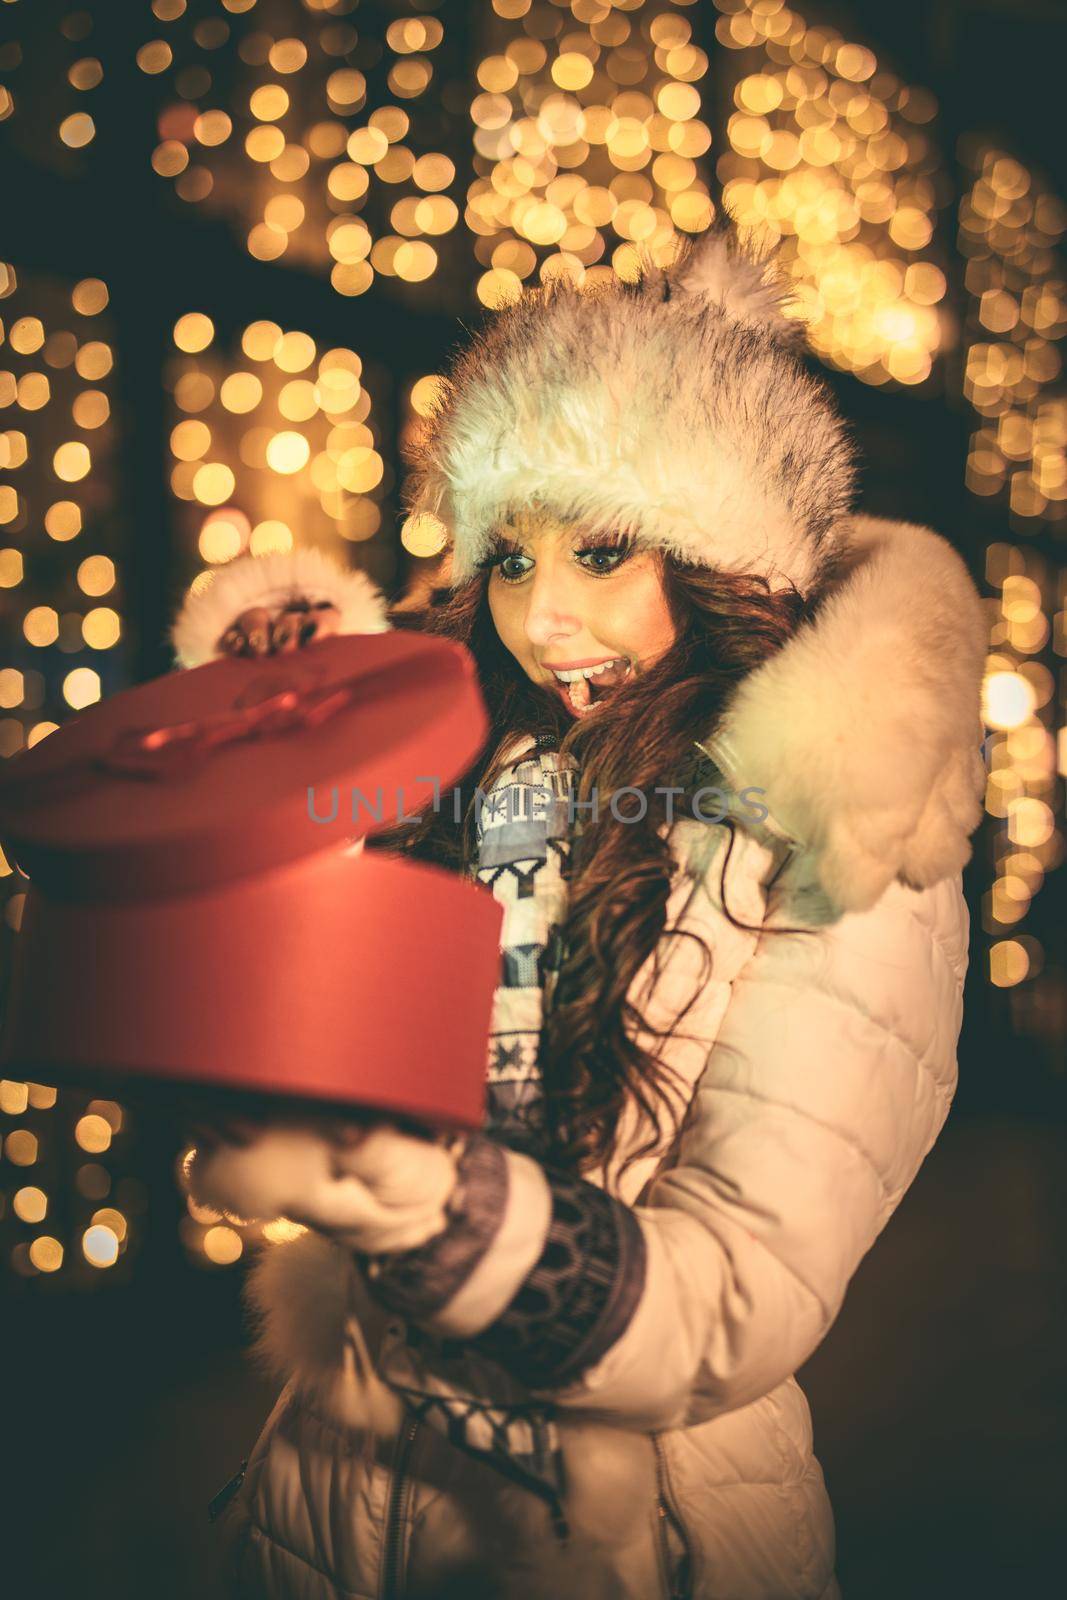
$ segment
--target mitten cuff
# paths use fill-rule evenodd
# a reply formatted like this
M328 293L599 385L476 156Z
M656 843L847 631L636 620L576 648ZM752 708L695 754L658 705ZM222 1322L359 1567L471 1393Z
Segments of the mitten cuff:
M446 1227L424 1245L407 1252L363 1257L361 1263L372 1293L383 1306L410 1320L426 1324L443 1337L466 1338L488 1325L505 1308L542 1250L551 1210L551 1194L538 1164L482 1135L470 1140L458 1163L456 1184L448 1204Z
M280 608L291 600L305 598L312 602L328 601L340 611L339 633L377 633L389 630L385 599L368 575L360 569L346 569L317 547L308 547L258 556L244 555L209 573L204 581L188 590L170 634L178 666L190 668L220 657L217 641L243 611L257 607Z

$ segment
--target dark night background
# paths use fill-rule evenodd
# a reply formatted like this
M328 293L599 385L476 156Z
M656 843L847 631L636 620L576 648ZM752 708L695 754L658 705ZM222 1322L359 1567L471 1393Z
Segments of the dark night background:
M974 939L955 1105L944 1133L883 1237L859 1269L834 1330L801 1374L837 1519L840 1581L846 1600L1043 1594L1062 1587L1067 1476L1064 1313L1067 1309L1067 994L1063 870L1051 872L1026 925L1047 952L1043 987L1033 1004L987 981L982 906L993 857L985 829L965 875ZM123 1159L145 1192L135 1270L122 1275L18 1277L0 1263L4 1334L0 1419L5 1459L3 1581L17 1600L97 1595L129 1600L220 1596L206 1504L249 1452L276 1392L246 1364L240 1266L211 1270L190 1256L178 1231L185 1207L172 1173L180 1139L174 1121L146 1109ZM109 283L116 351L118 539L128 621L125 675L106 681L107 691L170 669L164 630L191 571L176 526L163 463L168 426L160 377L174 320L192 306L210 308L223 343L252 318L275 316L330 343L346 342L395 376L391 421L398 425L400 380L436 370L462 331L488 315L470 293L439 295L433 278L415 299L378 293L347 303L313 272L251 259L223 218L176 206L148 165L159 86L133 67L133 49L156 26L146 4L96 2L94 50L109 63L91 179L63 174L0 124L1 253L25 276L98 277ZM800 14L868 47L905 82L934 91L950 192L963 190L966 140L982 137L1009 152L1062 200L1067 199L1067 150L1062 131L1067 5L1047 0L899 0L893 6L813 4ZM947 532L982 582L984 549L992 540L1028 541L1009 525L1003 501L978 500L964 485L973 414L961 397L962 347L947 350L944 387L873 387L844 372L826 372L864 449L864 508ZM41 83L64 8L21 0L0 5L0 25ZM713 102L729 62L715 44L712 0L700 0L685 12L712 59L704 106L721 152L724 114ZM475 52L474 5L448 0L435 8L455 52ZM951 293L959 299L963 276L950 204L941 215ZM419 8L361 5L351 20L370 33ZM1063 523L1036 538L1052 566L1063 566ZM399 549L383 576L395 592L417 564ZM86 1098L48 1113L71 1128ZM4 1195L30 1178L2 1164ZM717 194L710 156L703 173Z

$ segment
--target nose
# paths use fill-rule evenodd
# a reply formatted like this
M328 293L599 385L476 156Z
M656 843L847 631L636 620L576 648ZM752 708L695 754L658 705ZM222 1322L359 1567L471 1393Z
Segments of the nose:
M527 606L524 624L527 637L532 645L542 648L557 640L562 641L575 635L581 629L581 619L576 613L574 594L565 571L555 564L539 563L527 593Z

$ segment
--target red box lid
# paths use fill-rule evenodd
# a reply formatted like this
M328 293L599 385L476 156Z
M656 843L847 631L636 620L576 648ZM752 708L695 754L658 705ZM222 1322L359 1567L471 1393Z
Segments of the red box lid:
M94 902L148 899L223 884L370 834L415 811L470 767L489 728L471 655L458 643L410 631L396 631L326 638L292 654L256 659L229 658L165 676L117 694L79 714L32 749L13 757L0 782L0 836L10 859L51 897Z

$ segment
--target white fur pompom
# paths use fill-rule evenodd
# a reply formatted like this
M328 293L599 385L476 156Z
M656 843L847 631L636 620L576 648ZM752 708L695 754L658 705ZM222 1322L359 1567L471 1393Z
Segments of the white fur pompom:
M667 274L672 291L697 296L717 305L734 320L767 330L782 347L795 348L804 343L805 323L786 314L784 308L792 298L791 286L775 263L774 251L760 253L752 243L743 241L733 227L718 226L697 237Z

